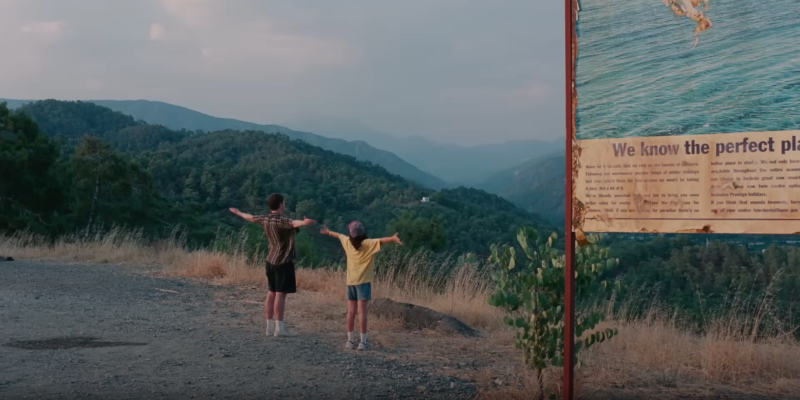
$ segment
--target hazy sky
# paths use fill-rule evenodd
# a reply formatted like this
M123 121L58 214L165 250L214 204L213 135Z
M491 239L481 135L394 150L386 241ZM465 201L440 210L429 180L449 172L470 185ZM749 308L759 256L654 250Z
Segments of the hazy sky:
M279 123L302 117L352 117L381 130L400 135L422 135L445 141L473 144L528 138L552 138L563 135L563 1L414 0L392 1L358 0L299 0L285 1L215 0L0 0L0 97L30 99L150 99L178 104L210 114L262 123Z

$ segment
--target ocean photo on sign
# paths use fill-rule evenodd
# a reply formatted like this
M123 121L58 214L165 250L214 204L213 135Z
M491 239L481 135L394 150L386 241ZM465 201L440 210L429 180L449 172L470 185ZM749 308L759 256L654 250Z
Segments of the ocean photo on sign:
M602 0L580 0L577 28L578 36L578 58L576 64L577 108L577 134L579 139L794 130L800 129L800 0Z

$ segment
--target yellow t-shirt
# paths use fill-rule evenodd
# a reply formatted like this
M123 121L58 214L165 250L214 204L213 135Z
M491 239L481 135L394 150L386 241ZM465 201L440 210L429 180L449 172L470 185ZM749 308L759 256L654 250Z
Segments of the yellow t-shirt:
M374 279L374 261L375 255L381 250L381 244L379 240L375 239L366 239L362 242L359 250L356 250L351 243L349 237L345 235L340 235L339 238L345 251L347 258L347 285L349 286L372 282Z

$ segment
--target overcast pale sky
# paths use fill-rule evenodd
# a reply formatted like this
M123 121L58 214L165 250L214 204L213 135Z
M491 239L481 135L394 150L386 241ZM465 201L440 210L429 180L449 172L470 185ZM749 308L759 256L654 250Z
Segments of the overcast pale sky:
M262 123L278 123L302 117L332 117L355 118L378 129L398 135L422 135L444 141L473 144L530 138L553 138L563 134L563 2L537 0L412 0L394 1L356 0L297 0L287 1L219 0L0 0L0 97L28 99L145 99L169 102L214 115Z

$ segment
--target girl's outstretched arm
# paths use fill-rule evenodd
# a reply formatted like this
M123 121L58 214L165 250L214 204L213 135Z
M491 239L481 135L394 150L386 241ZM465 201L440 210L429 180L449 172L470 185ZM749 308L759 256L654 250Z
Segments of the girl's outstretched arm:
M320 231L321 234L337 238L341 236L342 235L336 232L332 231L331 231L326 227L323 226L321 230Z
M403 245L403 244L399 238L398 234L397 233L391 237L386 237L378 239L379 240L381 244L391 243L395 243L399 245Z

